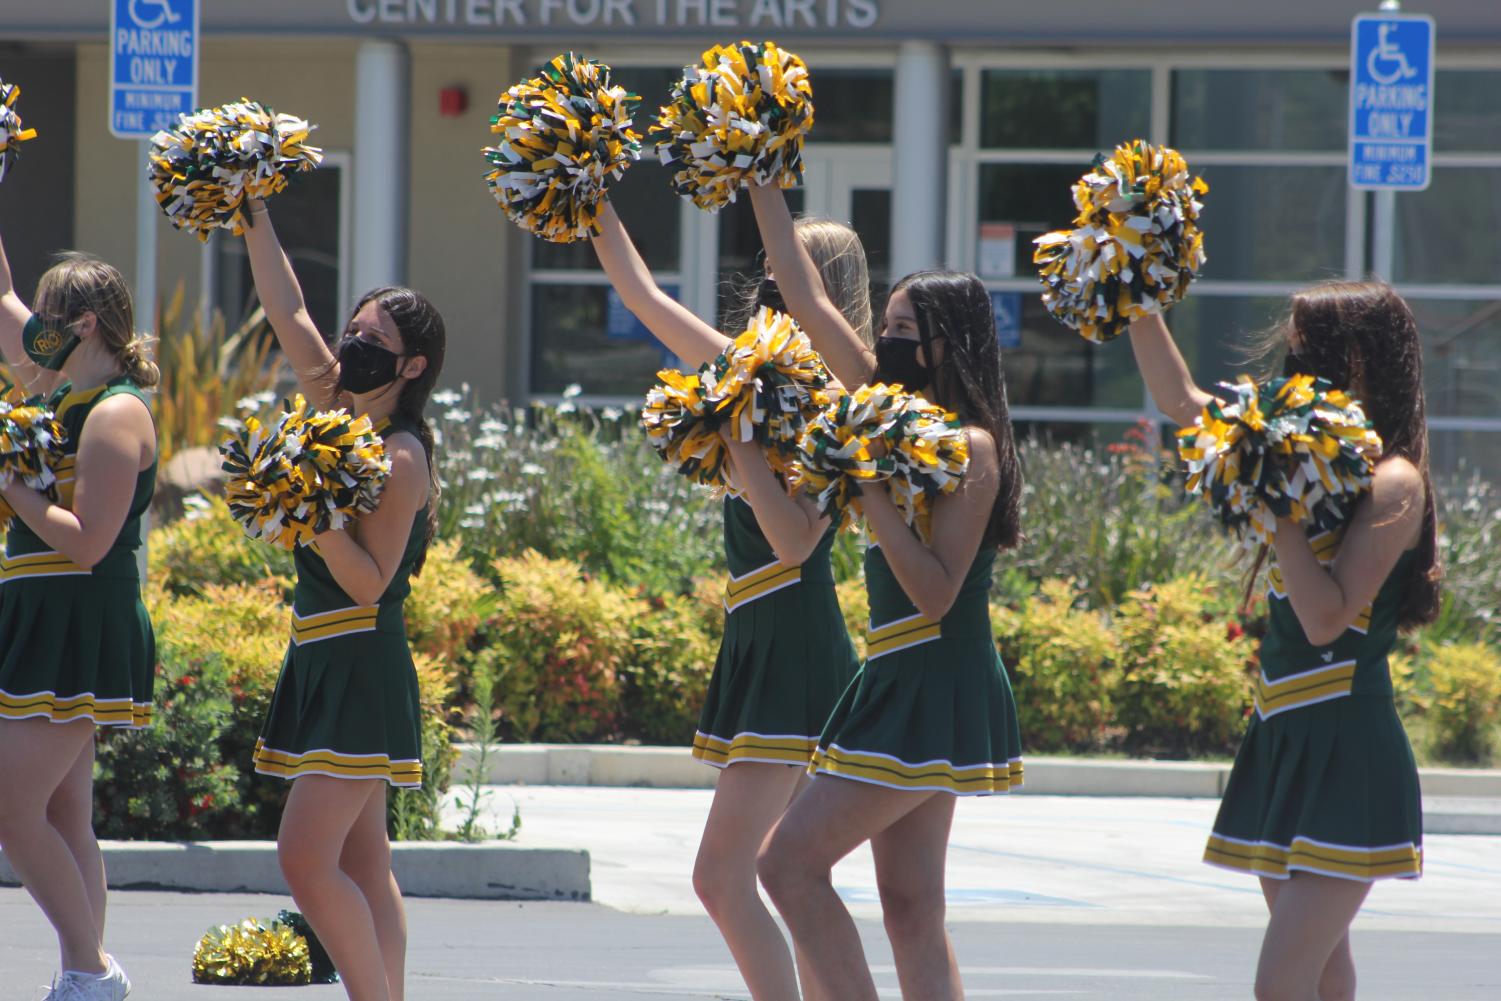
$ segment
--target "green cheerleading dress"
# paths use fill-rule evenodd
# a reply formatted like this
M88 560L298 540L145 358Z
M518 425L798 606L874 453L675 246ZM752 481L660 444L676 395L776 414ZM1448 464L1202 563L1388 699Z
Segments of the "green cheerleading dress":
M871 614L866 663L844 694L826 726L808 770L815 775L826 774L897 789L969 795L1003 794L1024 784L1020 735L1014 698L994 641L989 615L989 593L996 550L987 547L978 553L950 610L937 622L920 614L901 587L878 544L866 551L865 569Z
M724 541L729 574L724 601L726 612L724 635L693 743L692 756L717 768L747 761L807 766L829 714L859 666L837 599L830 558L835 530L831 527L801 566L782 564L762 532L748 503L732 496L723 503Z
M313 774L350 779L383 779L394 787L419 787L422 781L420 697L416 672L406 635L403 606L410 589L410 577L423 548L427 519L426 506L415 515L398 569L377 604L359 606L338 584L315 544L294 550L296 574L289 646L253 756L256 773L290 780ZM398 419L377 424L377 434L411 429Z
M154 493L157 465L155 461L136 477L126 517L115 542L96 565L86 569L50 547L19 516L12 518L0 566L0 719L42 718L61 723L85 718L100 726L136 729L150 725L156 654L152 625L142 601L137 557L142 541L142 522ZM88 415L106 399L127 394L147 402L142 390L123 375L92 389L75 392L65 383L47 402L66 431L62 460L55 468L59 505L71 509L74 497L77 453Z
M1203 859L1210 864L1259 876L1286 880L1295 870L1360 881L1420 876L1422 866L1420 789L1416 765L1395 705L1387 657L1397 638L1397 623L1414 552L1404 553L1372 602L1340 637L1324 647L1309 643L1284 590L1280 570L1274 563L1270 572L1268 634L1263 642L1253 715L1236 758ZM1309 539L1320 562L1331 563L1338 549L1342 531L1313 534Z

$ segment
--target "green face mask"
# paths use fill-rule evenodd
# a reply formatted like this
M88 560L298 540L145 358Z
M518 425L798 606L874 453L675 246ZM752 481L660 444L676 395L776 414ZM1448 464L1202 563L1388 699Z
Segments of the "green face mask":
M78 336L56 329L51 329L38 315L33 314L24 326L22 337L24 350L30 359L41 368L53 371L60 370L68 357L80 342Z

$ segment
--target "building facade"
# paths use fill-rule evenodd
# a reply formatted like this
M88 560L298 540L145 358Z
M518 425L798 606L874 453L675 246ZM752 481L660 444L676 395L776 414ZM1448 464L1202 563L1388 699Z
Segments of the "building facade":
M994 295L1015 417L1024 428L1065 437L1114 436L1152 411L1123 340L1095 347L1058 325L1041 309L1029 241L1071 217L1070 186L1098 151L1135 136L1175 145L1208 182L1205 274L1169 319L1197 376L1207 383L1237 374L1250 334L1276 323L1292 290L1317 279L1364 276L1373 270L1374 199L1345 183L1349 21L1366 4L1297 0L1138 0L1129 20L1108 0L1045 4L979 0L212 0L203 3L199 104L249 97L312 120L329 158L271 204L324 333L336 331L359 291L392 280L421 288L441 307L451 332L447 382L468 382L482 399L552 398L578 383L586 400L636 401L666 358L611 293L586 244L544 245L501 218L481 179L496 95L559 51L571 49L607 62L642 100L642 130L677 74L709 43L771 37L802 55L812 68L817 118L794 208L851 222L865 239L878 292L907 271L938 265L978 272ZM1397 195L1391 279L1412 304L1422 328L1436 464L1445 470L1472 464L1501 479L1501 7L1492 0L1428 0L1439 38L1433 183L1427 191ZM0 221L21 288L29 288L56 249L88 249L135 274L144 149L108 133L108 5L0 0L0 76L23 85L22 116L42 133L0 189ZM613 201L663 285L703 317L721 320L736 297L735 276L753 272L759 242L746 200L712 216L673 196L661 165L644 158L615 189ZM156 215L156 288L240 318L253 300L241 241L223 233L201 246Z

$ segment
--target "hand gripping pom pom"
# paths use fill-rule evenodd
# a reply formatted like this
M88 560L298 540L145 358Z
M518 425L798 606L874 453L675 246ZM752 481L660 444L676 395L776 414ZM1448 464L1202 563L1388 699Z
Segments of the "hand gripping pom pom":
M569 53L557 56L533 77L511 87L499 100L498 114L491 118L491 133L505 136L498 145L481 150L493 168L484 177L507 219L550 242L567 243L599 234L598 216L606 197L606 182L620 178L630 162L639 158L642 137L630 127L639 97L611 83L609 66Z
M671 369L658 373L663 382L649 391L641 419L649 441L664 459L695 480L718 491L733 489L724 477L725 452L720 430L727 427L738 441L756 441L765 448L770 467L787 479L805 426L833 398L826 389L832 377L804 333L790 317L764 306L748 327L720 355L690 376Z
M244 208L245 198L264 199L285 189L290 174L314 169L323 159L323 151L306 143L314 126L291 115L277 113L247 98L239 102L179 115L177 125L154 135L147 173L158 202L174 227L192 232L203 242L214 229L227 229L239 235L248 223Z
M226 485L226 497L231 513L249 535L285 549L309 544L318 533L349 527L354 519L375 509L391 467L383 442L367 417L352 417L344 410L314 413L300 394L269 428L253 417L247 419L242 430L229 436L220 446L225 471L231 475Z
M36 130L24 128L21 119L14 108L21 91L19 86L0 80L0 182L19 156L19 143L36 138Z
M905 393L899 385L875 384L842 396L807 426L799 447L799 462L795 469L795 485L813 496L822 512L843 528L852 527L862 512L859 498L863 484L884 480L903 519L926 541L930 538L932 500L956 490L969 465L968 439L956 416L916 395Z
M770 41L758 44L742 41L737 44L711 48L703 54L700 65L686 67L650 134L662 164L675 168L673 190L701 208L715 213L735 200L739 188L771 184L790 189L802 178L802 144L814 121L811 80L805 62Z
M1203 205L1198 199L1209 190L1201 178L1192 176L1178 151L1137 140L1117 147L1110 158L1097 154L1092 170L1075 183L1072 194L1078 211L1072 230L1053 231L1035 239L1034 259L1045 287L1043 303L1058 320L1093 342L1102 343L1118 336L1133 319L1161 313L1180 301L1206 260L1198 220Z
M313 983L308 941L288 924L278 920L267 925L254 918L248 918L235 925L224 925L210 928L197 943L192 962L192 981L198 984L269 986L299 986Z
M0 486L8 486L17 478L28 487L42 492L55 501L57 497L56 480L53 469L63 458L62 447L66 437L65 431L52 412L35 402L27 403L10 400L0 400ZM8 504L0 497L0 524L7 524L15 514Z
M1216 400L1207 405L1193 426L1178 432L1180 454L1188 467L1187 490L1205 497L1220 521L1247 549L1271 542L1279 516L1320 531L1345 525L1357 501L1369 488L1376 459L1381 455L1382 443L1358 403L1323 380L1307 375L1273 378L1260 386L1246 377L1234 384L1220 384L1230 402Z

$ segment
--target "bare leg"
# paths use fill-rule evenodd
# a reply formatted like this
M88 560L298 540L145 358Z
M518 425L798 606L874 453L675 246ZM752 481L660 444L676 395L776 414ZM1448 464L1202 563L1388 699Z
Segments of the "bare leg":
M876 1001L877 995L855 924L833 888L830 874L834 864L863 842L897 822L936 794L901 791L839 778L820 776L799 796L778 825L757 863L761 879L784 917L823 995L830 1001Z
M1318 986L1318 1001L1351 1001L1355 998L1357 980L1348 930L1336 946L1320 975ZM1285 885L1287 881L1263 878L1260 883L1270 911L1274 908L1279 890Z
M386 969L375 960L381 947L367 898L339 865L344 846L367 803L383 786L381 780L343 779L314 775L295 779L285 808L277 840L280 865L294 898L336 966L351 1001L390 1001Z
M828 1001L828 995L818 987L812 963L794 940L794 955L803 1001ZM805 770L798 769L799 778L793 796L793 801L810 786L811 778Z
M95 743L92 738L86 741L77 758L47 804L46 819L63 838L83 878L99 939L103 942L106 917L107 894L104 864L93 826L93 769L95 757Z
M1321 985L1330 973L1330 987L1342 989L1347 986L1353 997L1353 963L1349 966L1350 978L1347 984L1340 984L1340 969L1328 969L1342 943L1348 955L1348 929L1369 891L1368 883L1298 872L1279 887L1267 889L1263 880L1263 890L1271 905L1271 915L1258 963L1255 992L1258 1001L1321 1001Z
M760 896L756 873L756 856L797 789L800 770L783 765L743 761L721 770L693 871L693 887L724 938L755 1001L782 1001L799 997L797 976L785 938Z
M88 882L63 837L47 820L47 805L94 736L94 724L87 720L59 724L42 719L0 721L0 848L56 931L59 939L62 970L101 974L106 968Z
M340 868L357 886L368 904L384 964L390 1001L403 1001L407 927L402 896L391 869L391 849L386 826L386 782L376 782L377 790L371 795L349 834L339 861Z
M885 927L892 947L904 1001L959 1001L964 997L957 962L944 924L945 910L944 890L946 853L955 805L955 796L936 794L871 839Z

